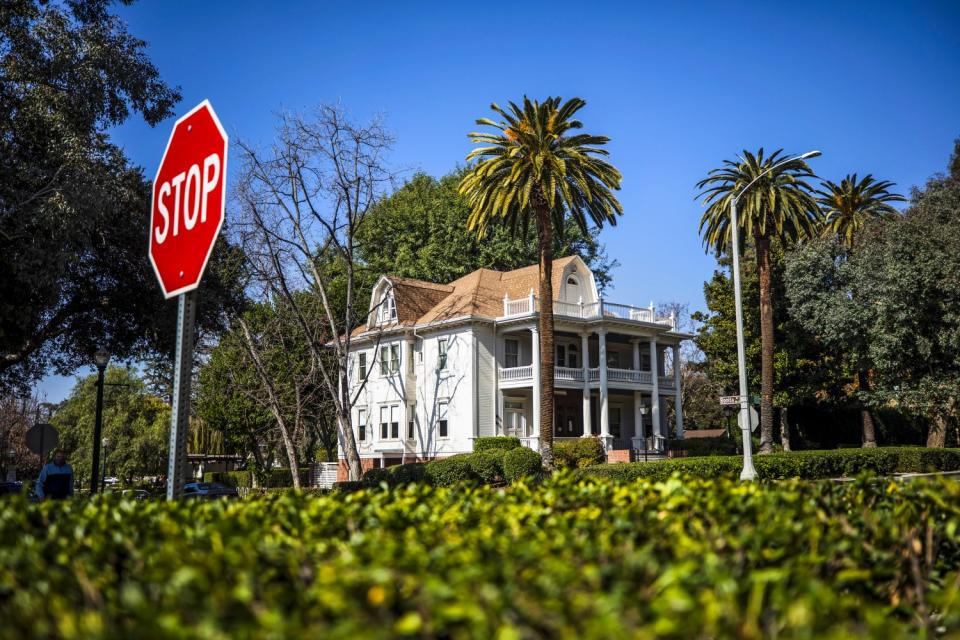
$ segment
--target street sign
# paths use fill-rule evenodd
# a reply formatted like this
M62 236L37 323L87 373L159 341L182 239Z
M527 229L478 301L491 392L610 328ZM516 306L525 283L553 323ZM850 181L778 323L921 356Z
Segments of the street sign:
M735 396L720 396L719 400L721 406L735 406L740 404L741 400L741 396L733 395Z
M178 296L178 316L167 484L167 500L180 497L185 476L187 458L186 453L197 295L196 291L225 218L227 152L228 138L209 101L205 100L175 123L153 185L148 254L166 298Z
M46 464L45 455L57 447L59 442L58 431L54 426L48 423L36 423L25 433L26 446L33 452L40 456L42 464Z
M200 281L225 217L227 144L228 137L207 99L175 122L153 184L149 241L149 257L164 293L167 298L195 289Z
M738 416L738 424L741 430L745 430L749 428L752 431L756 431L759 425L759 417L757 412L751 405L748 409L748 415L741 412ZM744 424L744 416L749 415L750 424L749 426Z

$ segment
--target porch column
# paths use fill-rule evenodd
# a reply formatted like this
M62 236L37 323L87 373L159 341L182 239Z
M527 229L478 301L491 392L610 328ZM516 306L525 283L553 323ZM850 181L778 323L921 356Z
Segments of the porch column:
M682 408L681 377L681 362L679 344L673 345L673 358L675 405L675 412L676 420L675 429L677 438L683 438L684 430Z
M639 371L641 367L640 349L639 344L639 339L633 339L631 341L633 348L633 370Z
M532 341L531 346L532 390L533 404L532 427L530 446L535 450L539 450L541 387L540 356L539 331L537 327L530 328Z
M652 383L651 410L653 435L662 436L662 430L660 420L659 372L659 366L657 343L655 336L650 338L651 379Z
M582 390L583 395L582 404L583 437L592 435L590 392L589 373L589 351L588 344L589 334L584 332L581 336L582 370L583 381Z
M646 449L645 435L644 430L644 417L641 411L643 404L642 393L639 391L634 391L634 415L635 421L634 432L632 440L632 449ZM639 354L638 349L635 348L635 355Z
M599 339L599 366L600 402L600 416L599 435L605 447L609 450L611 443L609 428L608 384L606 340L606 329L599 329L597 332Z

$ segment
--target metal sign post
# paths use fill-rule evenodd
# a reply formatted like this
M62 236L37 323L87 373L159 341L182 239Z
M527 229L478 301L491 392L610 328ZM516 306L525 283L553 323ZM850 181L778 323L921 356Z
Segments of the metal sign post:
M169 457L167 481L167 499L171 500L181 497L186 472L187 458L186 445L189 428L190 399L197 293L195 289L179 294L178 307L177 340L173 386L173 398L169 450Z

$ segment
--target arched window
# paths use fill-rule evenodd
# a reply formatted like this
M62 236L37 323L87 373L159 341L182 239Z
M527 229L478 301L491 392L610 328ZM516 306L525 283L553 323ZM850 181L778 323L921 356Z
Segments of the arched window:
M580 283L578 277L574 275L569 275L566 280L566 300L569 302L575 303L580 301L583 294L580 287Z
M388 290L384 295L380 313L381 321L385 323L397 320L397 310L394 295L392 291Z

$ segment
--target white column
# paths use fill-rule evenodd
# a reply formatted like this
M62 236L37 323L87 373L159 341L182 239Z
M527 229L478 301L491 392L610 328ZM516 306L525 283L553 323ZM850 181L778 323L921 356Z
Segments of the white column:
M591 418L590 389L589 376L589 334L583 333L581 337L582 369L583 382L582 389L583 396L582 405L583 416L582 417L584 437L591 435L592 431Z
M650 342L651 378L652 382L651 410L653 435L663 436L660 421L659 371L658 360L658 353L656 337L651 337Z
M537 327L530 328L531 334L531 347L532 389L533 403L532 422L531 447L537 450L539 449L540 417L541 388L540 355L539 332Z
M641 362L639 346L639 338L631 340L633 348L633 368L635 371L639 371L641 367Z
M609 419L608 391L607 355L606 346L606 329L601 329L597 331L599 338L599 366L600 400L600 420L599 431L600 437L604 444L608 449L610 444Z
M640 410L643 405L642 394L640 391L634 391L634 415L635 421L634 432L632 440L632 445L633 449L646 449L643 416ZM636 349L634 353L639 353Z
M675 429L677 438L683 438L684 430L682 408L681 377L681 364L679 344L673 346L673 355L675 411L676 420Z

